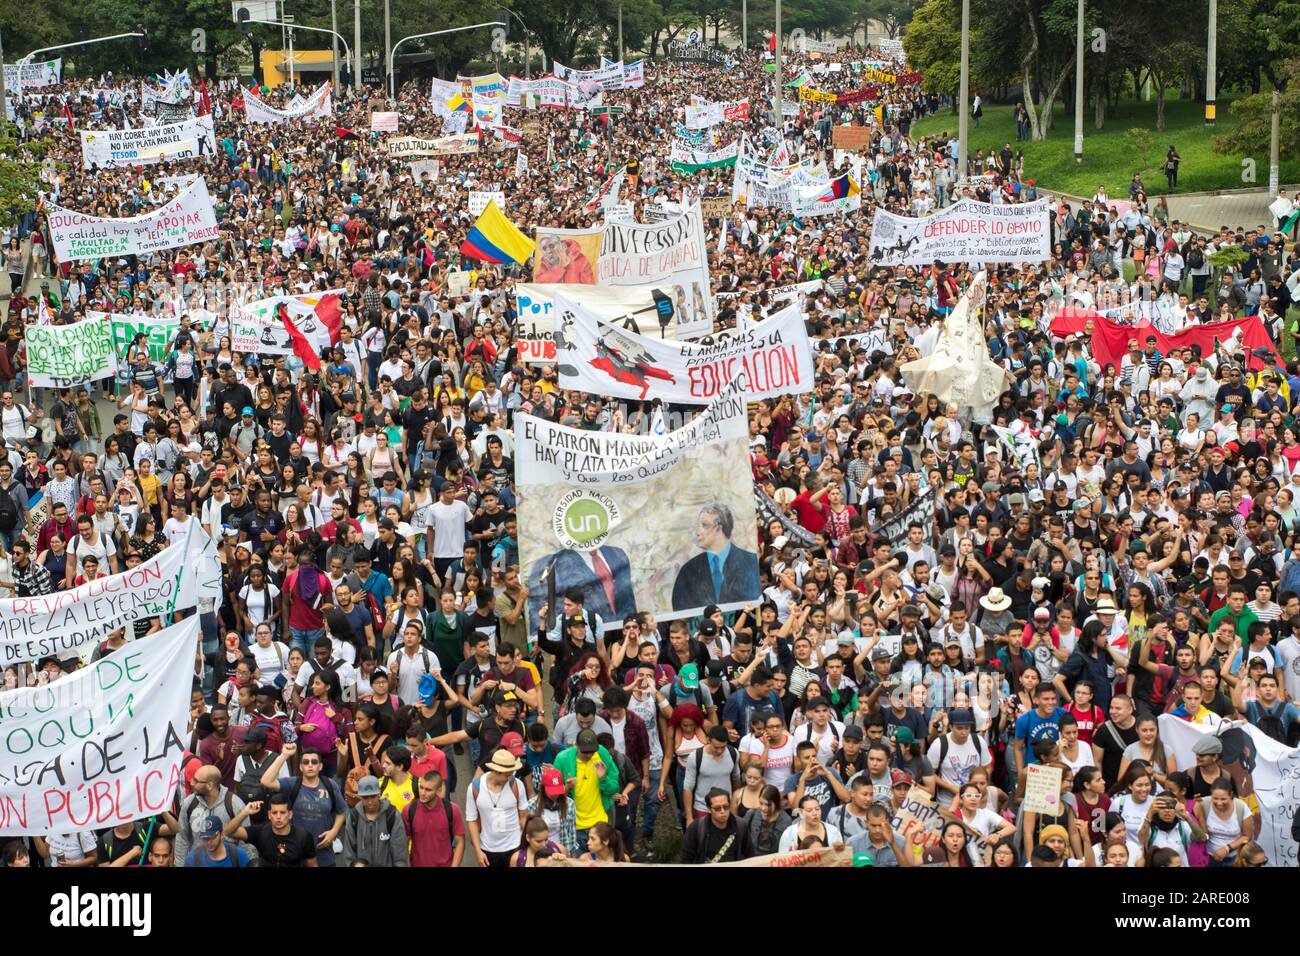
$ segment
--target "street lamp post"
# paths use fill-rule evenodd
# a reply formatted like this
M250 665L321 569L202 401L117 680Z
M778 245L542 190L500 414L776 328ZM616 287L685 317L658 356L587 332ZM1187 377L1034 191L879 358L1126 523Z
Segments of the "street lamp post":
M331 20L331 31L334 35L331 40L332 50L332 60L333 66L332 87L336 94L339 87L338 25L337 20L337 0L330 0Z
M775 122L781 142L784 138L782 87L782 15L781 0L775 0L775 109L776 113Z
M959 181L966 177L968 149L969 79L969 39L970 17L970 0L962 0L961 42L960 59L958 155L958 166L956 178Z
M1075 103L1075 119L1074 152L1076 163L1082 164L1083 158L1084 68L1084 0L1078 0L1077 6Z
M289 29L289 48L291 77L296 64L292 43L292 31L296 29L332 34L334 39L343 44L345 56L349 62L353 63L352 51L343 35L334 30L323 28L306 26L289 21L285 22L266 20L249 19L243 22L282 27ZM335 54L334 74L337 79L337 54ZM337 83L333 92L337 93ZM354 62L354 74L357 66Z
M1217 0L1209 0L1206 77L1205 124L1211 126L1215 125L1216 115L1216 102L1217 40Z
M505 27L509 25L500 21L490 21L480 23L407 36L400 39L388 50L389 85L390 95L395 97L395 55L398 48L405 43L415 40L476 29L499 26Z
M354 43L356 51L356 57L353 63L353 85L354 93L359 94L362 87L362 60L361 15L360 0L354 0Z
M742 0L742 51L747 50L747 0Z
M393 65L391 61L392 52L396 49L392 46L391 35L390 10L390 0L384 0L384 50L389 51L390 62L386 64L390 77L390 82L393 75ZM390 96L396 98L395 87L390 89Z
M623 37L623 5L620 1L618 8L618 57L620 64L624 62Z

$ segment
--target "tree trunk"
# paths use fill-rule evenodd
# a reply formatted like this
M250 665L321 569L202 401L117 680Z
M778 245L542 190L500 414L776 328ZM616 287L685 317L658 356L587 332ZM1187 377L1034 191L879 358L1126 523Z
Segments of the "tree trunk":
M1039 49L1039 36L1036 22L1031 14L1029 18L1031 28L1032 40L1030 48L1022 59L1021 68L1022 89L1021 94L1029 119L1032 140L1037 141L1043 139L1040 130L1038 114L1034 100L1031 79L1030 69Z
M1106 75L1103 73L1096 84L1094 128L1101 131L1104 127L1106 106L1106 101L1109 85L1106 81Z
M1045 100L1042 109L1042 123L1039 140L1046 140L1046 135L1052 125L1054 102L1066 78L1073 69L1075 62L1072 58L1066 61Z
M1165 116L1164 118L1166 85L1162 75L1155 71L1152 71L1153 82L1156 84L1156 123L1155 127L1158 132L1163 132L1165 129Z

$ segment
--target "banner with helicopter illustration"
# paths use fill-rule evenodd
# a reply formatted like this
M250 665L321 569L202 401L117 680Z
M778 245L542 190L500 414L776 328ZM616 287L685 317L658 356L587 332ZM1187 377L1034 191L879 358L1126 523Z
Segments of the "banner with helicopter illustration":
M679 340L708 333L708 322L694 321L685 311L687 295L685 288L677 284L622 286L581 286L559 283L517 283L514 288L518 315L516 337L521 361L537 364L554 364L556 360L554 295L561 293L578 296L587 310L623 328L658 338Z
M743 331L731 330L693 342L670 341L641 335L611 323L580 303L581 290L557 292L556 357L561 387L614 397L697 405L710 403L729 383L740 379L747 400L810 392L814 386L812 352L799 305L785 307L759 323L748 324Z

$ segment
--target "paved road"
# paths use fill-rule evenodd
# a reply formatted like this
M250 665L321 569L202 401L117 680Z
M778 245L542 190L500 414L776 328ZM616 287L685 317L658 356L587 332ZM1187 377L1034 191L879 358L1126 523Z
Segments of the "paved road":
M1249 229L1261 226L1271 232L1274 227L1274 219L1268 208L1272 200L1265 189L1254 192L1213 195L1202 194L1174 195L1167 199L1171 217L1188 222L1197 227L1217 232L1221 226ZM1295 197L1298 186L1283 186L1290 197Z

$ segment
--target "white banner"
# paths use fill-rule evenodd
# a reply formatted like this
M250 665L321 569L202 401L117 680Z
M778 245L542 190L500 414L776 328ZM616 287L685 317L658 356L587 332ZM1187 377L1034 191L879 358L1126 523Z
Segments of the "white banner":
M76 212L53 203L47 203L49 225L56 253L60 260L71 261L141 254L206 242L219 237L211 198L204 179L198 178L193 184L168 203L151 212L136 217L120 219L94 216Z
M9 96L19 88L19 79L21 70L21 87L26 90L60 84L61 80L62 66L62 58L37 63L17 64L3 64L5 90Z
M1248 723L1224 724L1214 731L1164 713L1159 718L1161 740L1168 751L1173 753L1180 768L1196 766L1196 759L1192 747L1204 734L1215 733L1223 744L1221 762L1228 775L1236 785L1237 793L1253 810L1257 807L1260 815L1261 829L1257 841L1267 854L1269 866L1295 869L1297 862L1297 844L1291 835L1292 820L1300 803L1300 749L1287 747Z
M557 325L556 342L561 387L616 397L699 405L708 404L728 384L742 376L747 400L810 392L813 386L812 353L801 311L792 305L741 332L725 331L715 341L673 342L639 335L608 323L577 302L583 291L575 289L572 298L567 290L556 294Z
M674 287L671 293L675 301L681 303L680 311L707 331L712 328L713 308L702 211L698 202L683 214L653 225L610 223L605 226L598 271L598 284L619 286L667 283Z
M262 322L232 317L230 321L231 351L239 353L248 354L287 355L292 353L292 338L282 323Z
M489 202L495 202L500 210L504 211L507 209L504 191L471 190L469 194L468 207L471 216L479 217L486 208Z
M106 638L114 630L138 620L156 617L197 606L201 598L218 599L221 594L221 571L212 540L193 517L190 534L134 568L91 581L69 590L46 595L0 599L0 667L37 660L49 656L66 657Z
M583 304L590 312L622 328L634 330L646 335L681 340L708 333L709 327L680 314L675 301L662 289L654 285L613 287L609 286L583 286L555 283L515 283L517 314L516 339L521 361L537 364L554 364L556 357L555 333L556 327L555 296L560 293L580 296ZM661 324L660 317L666 318L666 324Z
M164 159L172 161L216 153L213 118L209 115L172 124L121 130L85 130L80 132L83 158L83 169L118 167L155 163Z
M117 371L117 357L110 324L100 312L97 316L66 325L27 325L24 334L30 384L39 387L67 388L114 376Z
M626 613L649 610L662 620L694 616L710 603L731 610L757 599L759 591L755 502L748 461L746 404L734 382L707 410L683 428L657 437L584 431L521 414L517 419L517 472L520 489L519 516L521 575L528 583L530 608L536 620L549 588L543 577L550 570L559 594L576 587L585 593L585 607L601 616L607 629L618 629Z
M573 85L593 84L602 91L614 91L623 89L625 84L623 64L619 62L607 62L601 68L590 70L577 70L559 63L553 63L553 70L556 77Z
M200 621L197 615L135 642L54 683L0 692L0 706L5 732L0 737L0 836L44 835L101 830L153 816L169 809L181 778L181 762L187 748L190 701Z
M835 179L809 185L795 190L793 213L802 218L815 217L855 211L861 208L861 190L852 176L846 174Z
M871 233L869 255L874 264L889 266L906 265L929 266L936 262L1041 262L1050 259L1049 203L1044 199L1030 203L1011 205L994 205L971 200L961 200L952 206L930 216L919 218L902 217L881 210L876 212Z
M466 135L451 135L431 139L418 137L400 137L387 139L384 145L390 158L401 159L442 155L468 154L478 152L478 134Z
M521 103L525 96L536 96L538 104L542 106L561 107L575 105L586 98L583 94L579 93L574 85L554 76L550 76L532 80L525 80L518 77L510 77L507 103Z
M735 162L739 146L739 142L733 142L716 150L699 149L679 140L674 140L670 153L670 162L674 168L683 168L688 171L721 167Z
M382 112L373 112L371 115L371 122L370 127L372 132L397 132L399 123L399 112L384 111Z
M642 60L638 60L633 63L625 65L623 79L625 89L642 88L645 84L644 65Z
M748 119L749 111L749 102L748 98L737 101L725 102L713 102L697 101L699 97L692 97L693 103L685 108L685 126L689 129L703 129L726 122L741 122Z
M275 124L291 120L308 119L333 115L333 107L330 91L330 83L326 82L308 97L300 97L297 103L291 103L289 109L278 109L270 106L261 101L249 87L243 90L247 121L251 123L260 123Z

